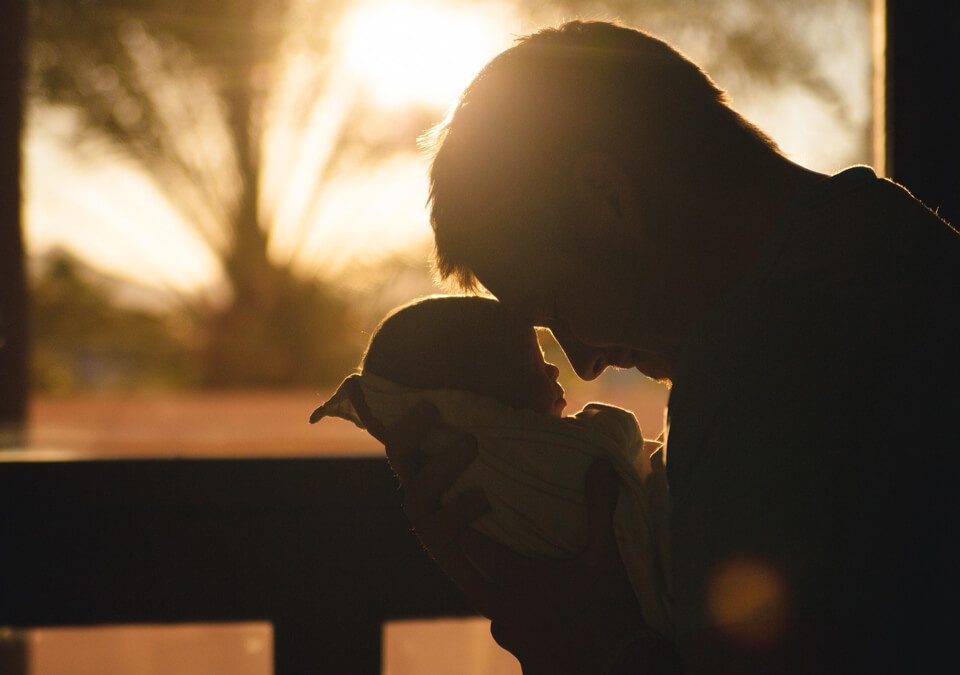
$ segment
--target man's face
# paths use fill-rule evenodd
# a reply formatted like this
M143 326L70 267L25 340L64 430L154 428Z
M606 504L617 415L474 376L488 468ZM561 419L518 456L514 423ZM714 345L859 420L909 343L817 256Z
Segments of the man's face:
M675 351L670 340L659 331L655 323L646 323L636 285L648 283L635 273L636 264L626 255L605 256L605 264L594 264L594 256L566 256L555 251L551 255L513 265L495 265L477 270L478 278L504 305L539 326L549 328L564 351L573 368L583 380L593 380L607 367L636 368L651 378L664 380L672 378Z
M553 208L548 209L552 232L546 235L540 227L528 230L530 239L502 250L479 255L472 268L479 279L502 303L531 322L551 329L581 379L595 379L606 367L635 368L657 381L672 379L684 335L689 329L692 299L687 278L697 277L697 271L685 268L686 247L652 237L653 232L681 230L670 219L687 217L666 199L663 184L637 179L614 154L586 153L575 162L565 189L551 197Z

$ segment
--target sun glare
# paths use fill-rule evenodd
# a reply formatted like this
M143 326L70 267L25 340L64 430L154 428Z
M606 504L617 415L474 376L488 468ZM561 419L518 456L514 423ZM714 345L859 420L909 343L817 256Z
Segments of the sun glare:
M412 104L447 107L489 59L508 45L519 24L510 14L506 7L491 3L481 7L459 3L420 2L410 0L406 2L369 2L361 5L346 18L341 31L345 66L358 77L359 83L377 103L387 108Z

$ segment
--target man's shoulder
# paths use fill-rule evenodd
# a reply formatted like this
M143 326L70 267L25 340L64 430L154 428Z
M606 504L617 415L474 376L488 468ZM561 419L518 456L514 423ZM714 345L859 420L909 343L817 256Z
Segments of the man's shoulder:
M960 234L905 188L887 179L879 178L867 167L853 167L827 180L816 190L795 202L782 218L769 258L765 262L765 273L769 280L817 288L819 284L861 284L909 283L923 278L923 270L949 275L960 268Z
M784 232L768 269L731 297L696 331L685 346L669 400L670 462L677 478L690 463L699 463L712 435L727 434L743 442L722 443L725 452L753 462L757 453L765 453L762 462L815 445L825 450L884 442L884 434L908 433L912 418L925 404L924 391L943 399L957 396L960 373L960 330L955 314L960 302L960 236L895 183L861 179L810 207L802 219Z
M960 298L960 234L901 187L861 167L792 210L785 220L757 274L726 301L693 335L685 347L675 384L677 390L692 389L703 395L717 392L717 381L735 380L753 387L773 384L776 377L826 377L835 380L878 370L869 364L895 365L902 356L930 341L931 335L956 335L955 311Z

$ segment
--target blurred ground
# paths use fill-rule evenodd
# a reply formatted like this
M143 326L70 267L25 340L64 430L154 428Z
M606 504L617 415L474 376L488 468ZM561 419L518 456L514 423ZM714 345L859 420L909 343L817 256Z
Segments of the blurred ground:
M268 675L272 673L272 628L266 623L221 623L36 629L23 633L28 655L28 672L33 675ZM384 627L382 673L389 675L520 675L520 666L514 658L495 644L490 636L488 621L478 618L392 622Z
M330 419L313 426L306 421L311 411L332 392L311 390L246 391L176 394L91 394L67 397L37 395L31 400L28 443L29 449L73 457L323 456L379 454L383 449L375 440L346 421ZM656 437L662 429L666 390L655 386L619 387L608 392L586 383L583 387L568 386L569 413L577 410L590 400L602 400L635 411L647 438Z

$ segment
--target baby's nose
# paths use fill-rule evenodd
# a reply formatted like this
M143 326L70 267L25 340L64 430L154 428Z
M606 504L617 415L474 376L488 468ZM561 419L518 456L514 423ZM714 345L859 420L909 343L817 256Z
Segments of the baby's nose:
M546 363L546 371L548 375L552 380L556 381L559 376L559 368L555 365L551 363Z

